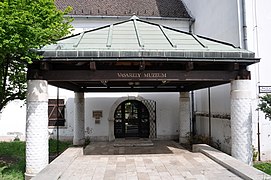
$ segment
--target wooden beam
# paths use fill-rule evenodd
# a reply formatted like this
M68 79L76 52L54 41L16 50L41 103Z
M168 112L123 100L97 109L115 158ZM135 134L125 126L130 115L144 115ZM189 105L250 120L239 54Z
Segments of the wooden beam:
M167 88L159 88L155 87L151 88L151 87L146 88L142 87L138 88L125 88L122 87L118 88L86 88L82 89L84 93L85 92L178 92L182 91L181 88L177 87Z
M197 83L189 84L185 86L184 86L183 90L186 91L198 90L201 89L211 87L220 85L229 83L230 81L226 82L213 82Z
M142 71L146 70L145 69L145 61L141 62L140 62L139 66L139 70Z
M76 85L71 82L59 82L53 81L55 82L49 82L49 84L54 86L62 88L73 91L80 92L82 91L81 87L80 87Z
M43 70L49 70L50 68L50 66L48 62L41 62L40 65L40 69Z
M194 63L192 62L187 62L186 65L186 70L189 71L193 70L194 68Z
M89 66L90 64L90 70L95 71L96 69L96 63L94 62L90 62Z
M41 72L43 79L50 81L158 81L184 81L188 82L193 81L199 82L204 81L229 81L235 79L239 73L236 71L177 71L147 70L143 71L135 70L98 70L94 71L82 70L51 70L49 71L43 71Z
M228 70L231 71L238 71L240 68L240 64L238 63L232 63L228 64Z

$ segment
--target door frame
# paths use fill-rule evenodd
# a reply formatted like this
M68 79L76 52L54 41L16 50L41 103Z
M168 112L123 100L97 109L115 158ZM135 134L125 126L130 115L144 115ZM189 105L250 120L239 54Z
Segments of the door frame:
M114 114L117 107L123 102L127 100L136 100L141 102L145 105L149 112L150 113L155 115L150 119L150 134L149 138L151 139L155 139L157 137L156 118L156 104L154 108L153 106L150 106L148 102L152 101L155 105L155 101L146 99L141 96L127 96L125 97L121 97L119 98L113 103L109 112L108 120L109 124L108 133L108 139L109 141L113 141L115 140L114 129Z

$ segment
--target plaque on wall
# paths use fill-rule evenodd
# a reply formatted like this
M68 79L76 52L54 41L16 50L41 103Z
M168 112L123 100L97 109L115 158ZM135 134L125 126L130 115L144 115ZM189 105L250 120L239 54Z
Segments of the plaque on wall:
M93 112L93 118L98 119L100 119L102 116L102 110L96 110L94 111Z
M271 86L259 86L259 93L271 93Z

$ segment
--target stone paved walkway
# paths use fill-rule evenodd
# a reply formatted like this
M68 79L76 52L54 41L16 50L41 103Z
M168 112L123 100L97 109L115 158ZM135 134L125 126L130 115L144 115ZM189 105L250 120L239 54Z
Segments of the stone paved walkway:
M193 153L188 151L181 147L177 143L170 141L154 141L154 145L145 147L114 147L114 143L102 142L93 143L87 146L84 153L90 155L78 156L73 162L64 172L59 179L64 180L141 180L169 180L173 179L179 180L188 179L186 180L207 179L219 180L228 179L241 179L204 155L200 153Z

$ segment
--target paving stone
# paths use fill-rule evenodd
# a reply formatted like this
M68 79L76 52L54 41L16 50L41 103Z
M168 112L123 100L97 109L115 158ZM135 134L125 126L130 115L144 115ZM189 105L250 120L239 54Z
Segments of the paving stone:
M87 155L78 156L65 170L61 175L60 180L91 180L89 179L98 180L164 180L205 179L212 180L241 179L201 153L192 153L184 149L174 142L170 141L153 141L154 143L153 147L114 147L112 142L102 142L92 143L85 148L84 154L89 154Z
M144 172L137 172L137 176L139 180L149 180L150 178L148 173Z
M149 176L150 178L150 180L161 180L160 176L158 175L156 176Z

